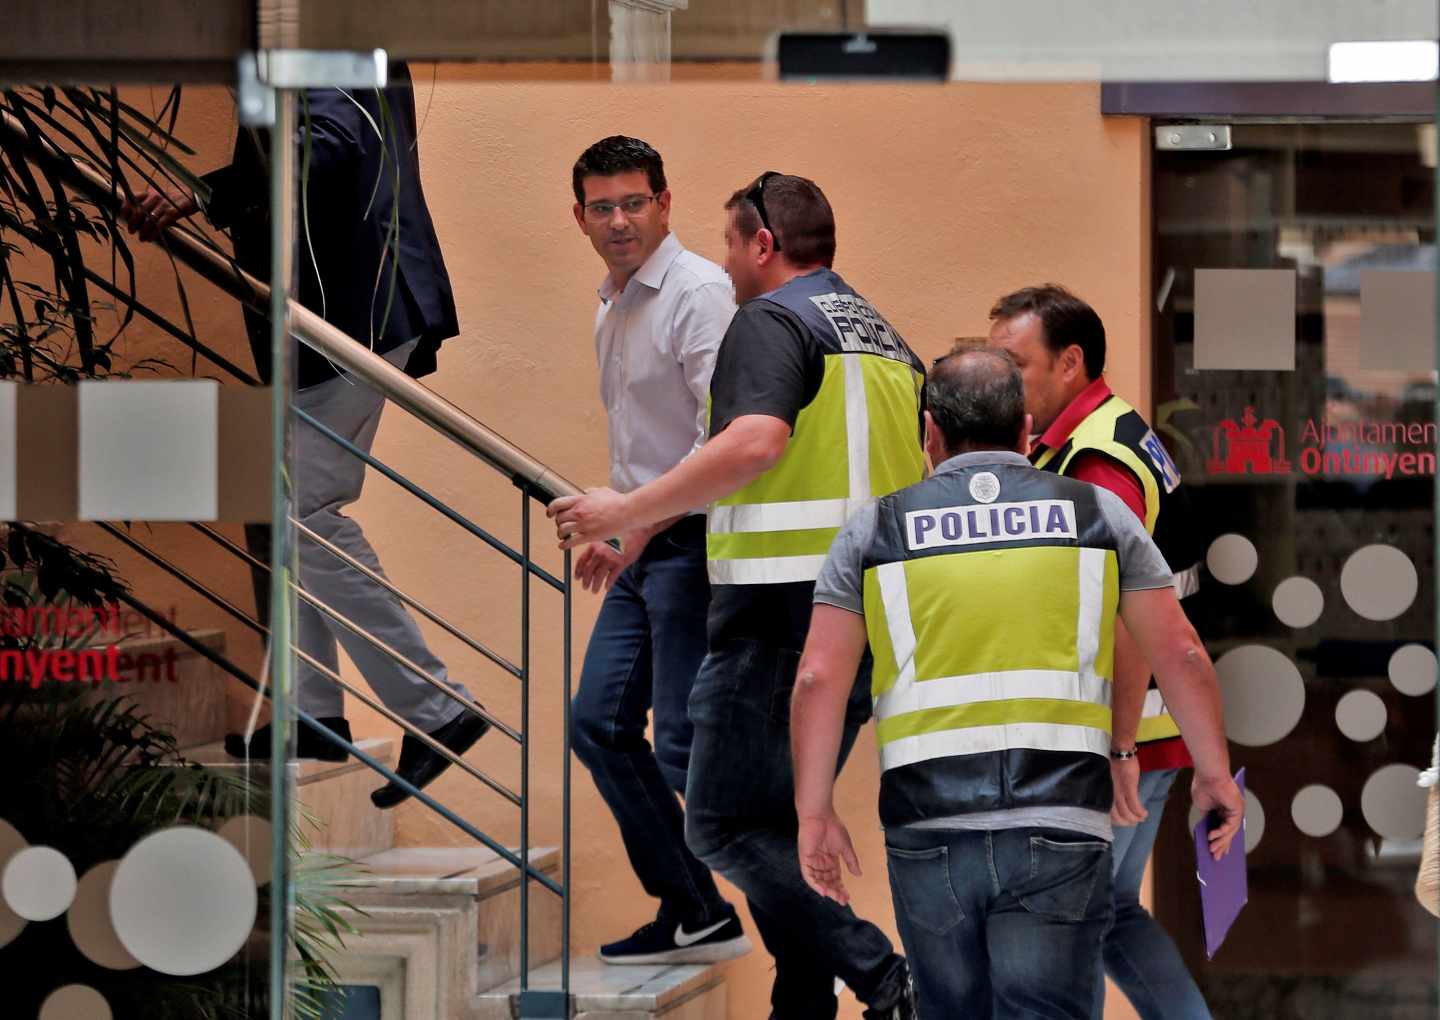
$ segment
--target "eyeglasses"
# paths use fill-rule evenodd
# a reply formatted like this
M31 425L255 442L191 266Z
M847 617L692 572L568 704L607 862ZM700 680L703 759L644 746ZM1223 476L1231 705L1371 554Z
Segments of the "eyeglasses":
M586 218L593 222L603 222L610 219L618 207L628 217L635 217L645 212L649 203L658 199L658 194L628 196L617 202L601 200L585 204L583 207Z
M767 171L760 176L755 183L745 194L745 199L755 207L763 227L771 233L773 241L773 251L781 251L781 244L777 234L771 225L764 202L764 187L771 178L781 176L780 172L772 171Z

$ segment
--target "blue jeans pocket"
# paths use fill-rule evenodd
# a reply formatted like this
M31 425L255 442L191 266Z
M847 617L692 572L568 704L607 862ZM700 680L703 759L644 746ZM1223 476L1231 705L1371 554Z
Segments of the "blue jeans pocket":
M900 849L887 845L888 871L896 905L907 921L934 935L944 935L965 918L951 884L948 847L942 846L917 850Z
M704 526L689 527L687 521L676 525L666 531L661 537L664 544L671 549L686 553L704 554L707 544L707 536Z
M1102 917L1111 905L1111 846L1106 841L1079 837L1070 840L1057 833L1058 839L1035 835L1029 839L1030 865L1029 879L1023 890L1016 890L1017 898L1030 913L1056 921L1078 922Z

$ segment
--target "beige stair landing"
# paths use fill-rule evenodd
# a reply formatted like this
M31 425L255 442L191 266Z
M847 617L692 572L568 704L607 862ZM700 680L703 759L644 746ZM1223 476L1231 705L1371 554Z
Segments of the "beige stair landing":
M441 897L459 892L477 903L476 941L478 967L471 990L487 989L518 975L520 967L520 873L516 867L484 847L462 848L396 848L360 860L358 867L366 873L356 881L366 889L357 897L346 897L369 911L369 904L388 907L412 905L424 897ZM532 880L529 891L531 967L557 959L560 955L561 905L559 897ZM530 849L530 866L552 880L559 880L560 854L556 848L546 847Z
M314 853L337 853L355 860L356 876L335 892L357 910L342 912L360 933L345 937L345 948L333 959L341 984L379 987L383 1020L513 1020L518 1014L520 935L519 914L520 874L513 865L485 847L395 848L392 813L374 810L368 794L384 780L354 759L335 764L306 758L292 764L298 799L323 827L312 835ZM572 956L571 986L575 1020L726 1020L726 991L720 966L610 966L588 953ZM534 881L530 886L530 987L539 990L559 989L562 906L558 897ZM226 755L220 742L187 750L189 759L219 768L247 767ZM556 848L542 847L530 851L531 867L558 882L561 856ZM390 739L359 740L360 749L393 768L395 742Z
M302 828L313 852L339 855L357 860L391 848L394 843L394 815L373 807L368 794L385 783L385 779L352 757L343 762L330 762L302 758L291 765L294 775L296 799L315 822L313 826L302 820ZM246 764L227 755L221 742L213 742L183 752L187 759L214 768L246 768ZM395 761L395 741L390 738L361 739L355 744L361 751L393 769ZM253 769L266 769L268 765L249 765Z
M575 1020L725 1020L727 1004L725 986L719 965L650 965L622 966L608 965L591 956L572 958L571 981ZM518 1008L519 978L480 996L481 1011L476 1015L487 1020L509 1020ZM530 984L535 989L557 989L560 985L560 967L557 961L531 971Z
M519 971L519 918L520 874L512 864L484 847L390 849L356 862L361 873L336 893L356 910L342 912L361 933L346 938L346 950L334 960L343 983L375 985L381 990L383 1020L402 1020L470 1017L477 992L512 979ZM557 959L560 953L560 898L533 881L530 887L530 942L532 965ZM558 877L560 855L554 848L532 848L530 866L553 880Z

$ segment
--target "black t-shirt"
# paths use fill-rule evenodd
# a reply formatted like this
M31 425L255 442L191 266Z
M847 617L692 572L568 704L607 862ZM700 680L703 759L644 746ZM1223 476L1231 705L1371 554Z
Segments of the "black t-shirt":
M799 412L816 397L824 376L824 354L820 343L796 315L768 300L756 299L738 309L718 349L711 385L710 436L717 435L739 416L761 414L783 419L793 428ZM713 585L708 624L711 648L732 640L752 640L801 651L809 628L814 582L754 585Z

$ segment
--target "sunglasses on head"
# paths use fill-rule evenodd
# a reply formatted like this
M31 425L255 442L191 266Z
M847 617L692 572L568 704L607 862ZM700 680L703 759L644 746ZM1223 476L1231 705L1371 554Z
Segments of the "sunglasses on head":
M763 227L771 233L773 241L773 251L781 251L781 243L774 229L771 225L764 202L764 187L769 180L782 174L775 171L767 171L760 176L755 183L745 194L745 199L755 207Z

